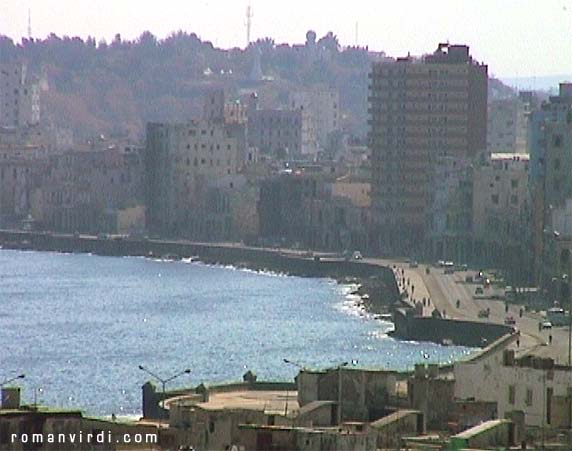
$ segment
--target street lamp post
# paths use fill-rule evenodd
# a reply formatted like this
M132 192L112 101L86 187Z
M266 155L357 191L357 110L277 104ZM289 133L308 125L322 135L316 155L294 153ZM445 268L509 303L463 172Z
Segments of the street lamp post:
M283 361L285 363L296 367L300 369L300 371L304 371L305 367L301 364L297 362L284 358ZM287 389L286 395L285 414L286 417L288 413L288 402L289 392Z
M337 417L338 426L340 426L342 421L342 368L348 365L350 363L348 362L343 362L337 366L338 374L338 413Z
M20 375L13 377L3 381L4 382L0 382L0 387L1 387L9 383L19 379L23 379L25 378L25 374L20 374Z
M152 372L143 366L139 364L138 368L142 371L148 374L157 380L162 383L162 390L163 410L164 408L164 403L166 395L166 384L176 378L185 374L190 374L191 370L187 368L187 369L181 371L168 378L163 378Z

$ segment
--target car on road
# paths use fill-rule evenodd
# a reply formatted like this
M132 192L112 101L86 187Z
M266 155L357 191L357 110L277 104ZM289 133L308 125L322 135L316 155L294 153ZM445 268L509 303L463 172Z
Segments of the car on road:
M455 270L454 267L445 267L444 272L444 274L454 274Z
M552 329L552 323L549 321L545 321L541 322L541 329Z
M418 262L414 260L411 260L409 266L411 268L418 268Z
M513 316L507 316L504 321L505 325L515 325L516 323L516 321Z
M483 295L484 293L483 287L479 286L477 288L476 286L475 293L477 295Z
M354 251L352 256L353 260L362 260L363 258L363 257L360 251Z

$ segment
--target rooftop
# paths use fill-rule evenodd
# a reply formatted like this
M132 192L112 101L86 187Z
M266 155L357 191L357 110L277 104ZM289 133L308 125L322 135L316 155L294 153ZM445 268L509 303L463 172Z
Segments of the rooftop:
M197 403L196 406L206 410L226 410L241 409L259 411L272 414L273 413L280 414L289 413L300 410L297 400L297 391L292 391L276 390L272 391L252 390L240 390L241 391L218 392L210 393L208 401ZM182 396L176 399L184 402L186 398L191 397Z

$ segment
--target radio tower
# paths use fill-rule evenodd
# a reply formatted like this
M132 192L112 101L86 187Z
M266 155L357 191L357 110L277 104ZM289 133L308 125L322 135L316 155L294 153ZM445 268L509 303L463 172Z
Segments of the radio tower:
M246 47L248 48L249 45L251 41L251 30L253 14L252 11L251 3L249 1L246 12L246 23L247 43Z
M31 11L29 8L28 13L28 31L27 29L28 35L28 39L30 39L32 38L32 34L31 17Z

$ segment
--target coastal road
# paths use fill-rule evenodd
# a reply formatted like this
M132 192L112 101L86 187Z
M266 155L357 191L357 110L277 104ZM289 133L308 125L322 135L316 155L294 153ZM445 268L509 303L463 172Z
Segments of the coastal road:
M451 274L445 274L444 269L429 265L420 265L414 268L402 260L374 259L365 259L366 262L395 268L394 272L401 290L405 286L400 283L401 273L405 280L415 285L414 294L408 289L410 300L419 301L424 297L430 300L430 305L423 310L423 315L430 315L434 308L445 314L446 318L503 324L510 315L516 322L515 326L521 331L521 339L514 346L519 355L530 353L551 357L560 362L567 358L567 346L563 348L562 343L567 343L568 331L563 328L539 331L538 324L544 319L539 313L525 312L520 317L520 305L508 304L508 312L504 301L491 298L504 295L503 289L491 288L484 289L483 295L475 295L476 287L484 287L480 284L465 282L465 277L469 275L474 277L477 271L457 271ZM489 318L479 318L479 311L490 309ZM460 303L460 307L455 306L458 299ZM549 338L551 334L553 338L551 345ZM425 271L429 267L429 274ZM405 287L410 288L406 283Z

